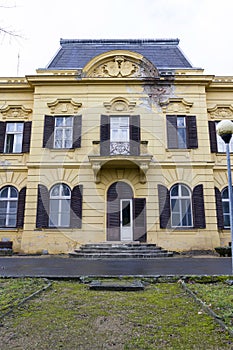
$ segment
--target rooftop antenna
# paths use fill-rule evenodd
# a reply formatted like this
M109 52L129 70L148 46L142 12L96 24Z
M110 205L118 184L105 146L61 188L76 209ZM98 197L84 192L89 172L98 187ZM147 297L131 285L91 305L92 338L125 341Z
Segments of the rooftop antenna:
M17 78L19 76L19 72L20 60L20 54L18 51L17 62Z

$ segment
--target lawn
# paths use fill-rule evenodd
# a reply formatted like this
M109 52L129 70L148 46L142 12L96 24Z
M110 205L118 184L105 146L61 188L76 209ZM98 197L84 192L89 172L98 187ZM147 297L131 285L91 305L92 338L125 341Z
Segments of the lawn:
M132 292L100 291L89 290L88 284L82 284L76 281L53 281L52 286L38 294L18 307L14 307L10 314L1 319L0 336L1 350L15 349L20 350L55 350L60 349L71 350L114 350L147 350L152 349L181 350L198 349L196 350L233 349L233 338L216 323L210 316L203 312L190 296L182 289L179 283L149 283L144 291ZM0 305L2 315L13 306L9 300L14 299L14 305L19 301L38 290L43 289L48 282L38 279L1 279L0 284ZM215 296L214 297L217 306L222 300L223 296ZM232 286L226 285L228 294L232 293ZM8 299L7 306L4 298Z
M214 312L226 325L228 327L233 331L233 285L231 285L232 281L227 278L222 278L222 282L219 277L215 280L214 278L209 278L208 283L207 280L196 278L194 279L190 279L188 284L186 284L189 289L196 294L196 296L204 302L208 308ZM230 285L228 284L230 281Z

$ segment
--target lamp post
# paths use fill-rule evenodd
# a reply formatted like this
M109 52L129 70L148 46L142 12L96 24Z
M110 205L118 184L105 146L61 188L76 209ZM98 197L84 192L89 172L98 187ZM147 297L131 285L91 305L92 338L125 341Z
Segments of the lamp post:
M223 120L217 124L217 131L218 135L222 138L225 143L226 147L227 168L228 178L228 188L229 200L230 218L231 238L232 268L232 275L233 273L233 198L232 183L231 168L230 153L229 144L232 136L233 130L233 125L232 121L228 120Z

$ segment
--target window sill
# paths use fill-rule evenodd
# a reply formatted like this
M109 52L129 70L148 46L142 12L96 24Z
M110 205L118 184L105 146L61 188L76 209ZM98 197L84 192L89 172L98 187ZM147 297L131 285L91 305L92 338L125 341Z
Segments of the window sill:
M14 155L20 156L24 156L22 155L27 154L30 152L21 152L15 153L17 152L13 153L14 152L10 153L6 153L5 152L1 153L1 155L8 156L16 156Z
M50 232L48 231L53 232L60 232L62 229L63 233L65 231L71 231L79 229L80 229L82 228L66 227L53 227L55 228L51 227L44 227L42 228L35 228L34 231L43 231Z
M17 228L13 227L9 228L11 227L7 228L9 227L0 227L0 232L4 231L5 232L17 232L21 230L23 229L21 228Z
M49 150L52 152L65 152L70 151L74 152L76 148L50 148Z
M172 149L166 148L165 151L168 152L189 152L193 149L187 148L170 148Z

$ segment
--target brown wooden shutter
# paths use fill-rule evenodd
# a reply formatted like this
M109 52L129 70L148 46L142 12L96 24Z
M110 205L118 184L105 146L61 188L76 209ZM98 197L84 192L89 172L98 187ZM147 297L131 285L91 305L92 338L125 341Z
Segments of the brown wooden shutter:
M80 148L81 146L81 138L82 120L82 116L80 115L76 115L75 117L74 115L73 126L73 143L72 147L75 148Z
M22 153L29 153L30 151L31 132L31 128L32 122L30 121L24 123L23 139L22 148Z
M17 216L17 222L16 227L19 228L23 228L24 224L24 217L25 207L26 191L26 187L25 187L20 190L18 198Z
M210 145L210 146L211 153L217 153L218 151L217 147L217 143L216 126L215 121L210 121L208 122L209 128Z
M216 205L217 219L217 223L218 229L224 229L224 220L223 213L222 198L221 193L217 187L215 187L215 197Z
M164 186L159 184L158 187L159 204L160 222L160 228L163 228L170 227L170 219L171 215L170 202L170 191Z
M47 148L52 149L54 144L54 133L55 117L53 116L45 116L44 123L44 127L43 144L43 148Z
M166 117L167 125L167 141L168 149L174 149L178 147L177 134L177 116L175 115L171 115Z
M112 241L119 241L120 239L120 202L117 189L117 183L113 183L108 190L107 197L107 240Z
M45 185L38 185L38 189L37 206L36 226L38 228L46 228L48 227L49 217L49 192Z
M133 238L135 241L146 242L146 199L144 198L134 198L133 201L133 209L134 229L134 236Z
M6 127L6 123L1 121L0 122L0 153L3 153L4 151L5 135Z
M78 185L74 187L71 193L71 202L70 221L70 226L73 228L81 228L82 226L82 212L83 192L83 187L82 185Z
M100 154L103 155L109 155L110 153L110 117L106 115L102 115L101 117L100 134Z
M140 155L140 116L138 115L136 116L130 116L130 124L129 122L130 130L130 155L136 155L134 156Z
M187 138L187 148L189 149L198 148L198 142L197 131L196 120L196 116L190 116L186 117Z
M205 215L204 201L203 186L202 184L198 185L193 189L192 201L193 207L193 219L194 227L197 228L202 228L202 229L206 228Z

